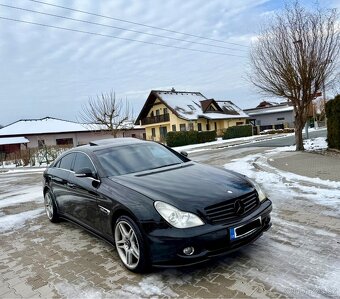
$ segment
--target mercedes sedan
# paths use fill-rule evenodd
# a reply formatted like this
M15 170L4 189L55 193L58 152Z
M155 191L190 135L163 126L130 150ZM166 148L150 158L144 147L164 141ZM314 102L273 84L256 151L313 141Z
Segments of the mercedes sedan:
M190 265L208 260L214 257L226 254L252 242L271 226L270 214L272 207L271 202L256 183L238 173L201 164L189 160L186 156L158 143L130 138L100 140L72 149L62 154L44 171L44 202L47 215L50 221L57 222L62 218L74 222L100 237L115 245L118 255L125 267L134 272L143 272L151 266L166 267Z

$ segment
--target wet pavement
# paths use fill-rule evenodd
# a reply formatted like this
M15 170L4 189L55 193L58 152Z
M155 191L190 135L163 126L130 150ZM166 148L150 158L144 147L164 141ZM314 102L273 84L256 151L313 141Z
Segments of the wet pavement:
M321 202L310 200L310 192L317 193L318 188L337 190L337 185L324 187L315 182L301 182L306 188L299 189L300 182L294 178L282 178L282 183L287 185L285 192L275 187L265 189L273 202L274 209L272 215L273 227L253 244L226 257L194 267L175 269L155 270L148 274L138 275L127 271L122 265L114 248L102 240L95 237L79 227L65 221L58 224L50 223L42 210L41 173L1 173L0 178L0 298L134 298L138 297L173 298L338 298L340 294L338 283L340 279L339 243L340 221L336 202L331 205ZM239 149L235 148L193 154L191 158L213 165L221 166L233 159L261 153L264 149L255 148ZM254 159L254 175L263 173L276 178L279 174L268 165L258 162ZM8 219L13 221L2 221Z

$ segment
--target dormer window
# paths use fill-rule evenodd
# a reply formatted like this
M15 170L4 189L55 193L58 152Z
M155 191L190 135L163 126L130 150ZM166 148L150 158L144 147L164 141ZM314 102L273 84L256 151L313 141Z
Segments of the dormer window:
M208 111L216 111L216 108L212 105L210 105L207 110Z
M195 110L194 106L190 105L186 105L193 111Z

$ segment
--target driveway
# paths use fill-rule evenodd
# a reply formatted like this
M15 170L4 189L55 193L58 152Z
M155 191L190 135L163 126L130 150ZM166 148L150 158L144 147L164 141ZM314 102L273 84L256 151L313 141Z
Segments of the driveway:
M340 279L339 246L339 233L340 229L338 203L332 196L339 190L337 183L325 186L319 181L306 182L294 176L284 177L262 161L264 148L235 148L215 151L209 155L205 152L194 154L192 158L212 165L223 166L238 171L248 171L250 175L264 181L272 181L271 185L264 186L273 203L273 227L252 245L224 258L201 265L189 268L157 270L146 275L137 275L126 270L121 264L114 248L80 228L68 222L53 224L49 222L43 212L41 189L41 173L33 172L0 174L0 247L0 298L38 297L73 298L105 297L126 298L146 297L173 298L283 298L287 297L322 298L340 297L340 292L338 283ZM318 201L318 189L322 196L329 196L329 202Z

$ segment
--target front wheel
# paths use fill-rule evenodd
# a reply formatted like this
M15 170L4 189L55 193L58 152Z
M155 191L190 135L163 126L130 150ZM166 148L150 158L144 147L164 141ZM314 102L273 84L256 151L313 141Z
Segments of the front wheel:
M146 250L143 237L139 228L131 218L126 216L122 216L117 219L115 224L114 233L115 242L117 251L119 256L125 267L131 271L139 273L144 272L149 268Z
M54 200L50 191L47 191L44 196L44 201L45 211L48 218L51 222L55 222L54 223L59 221L59 219L56 206Z

